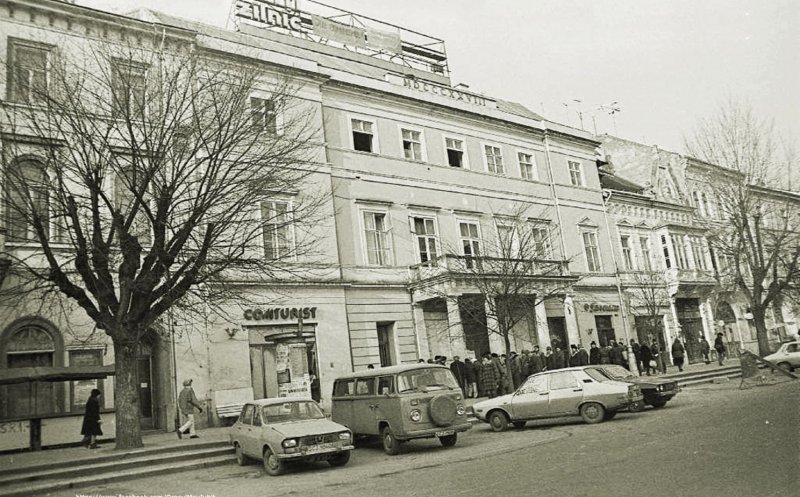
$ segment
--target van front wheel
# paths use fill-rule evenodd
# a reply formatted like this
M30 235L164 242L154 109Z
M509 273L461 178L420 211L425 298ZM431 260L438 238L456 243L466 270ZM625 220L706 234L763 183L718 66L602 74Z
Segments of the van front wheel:
M387 454L392 455L396 455L400 453L400 442L397 440L389 426L385 426L382 431L382 441L384 450Z
M457 433L455 433L451 435L442 436L438 437L440 442L442 446L447 447L451 447L455 445L457 441Z

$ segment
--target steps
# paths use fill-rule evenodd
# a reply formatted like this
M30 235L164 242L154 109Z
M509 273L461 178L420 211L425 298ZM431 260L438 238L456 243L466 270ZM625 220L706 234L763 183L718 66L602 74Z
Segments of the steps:
M741 377L741 368L738 364L734 366L721 366L717 368L691 372L686 372L671 374L665 377L677 381L681 388L714 382L724 378L729 379L737 378Z
M118 453L110 453L78 460L62 461L25 467L0 469L0 497L16 497L41 495L47 492L76 488L94 486L104 483L228 464L235 462L232 446L223 442L209 442L198 444L194 444L190 447L179 446L144 449Z

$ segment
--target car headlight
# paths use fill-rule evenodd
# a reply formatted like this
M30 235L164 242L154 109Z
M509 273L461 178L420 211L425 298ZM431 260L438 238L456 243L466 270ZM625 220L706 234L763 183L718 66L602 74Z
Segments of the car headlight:
M285 439L287 440L283 440L281 444L284 448L288 448L295 447L298 445L297 439Z
M417 409L415 409L410 411L409 415L411 420L415 422L419 422L421 419L421 411Z
M466 411L464 406L460 404L459 404L456 409L456 412L458 416L462 416L464 415Z
M349 432L343 432L339 433L339 439L345 441L349 441L351 438L351 433Z

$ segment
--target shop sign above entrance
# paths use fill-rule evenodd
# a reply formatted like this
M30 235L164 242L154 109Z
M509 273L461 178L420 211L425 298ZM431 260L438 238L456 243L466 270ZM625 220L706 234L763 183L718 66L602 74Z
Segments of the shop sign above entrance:
M316 319L316 315L317 307L287 307L283 308L251 309L246 309L243 314L244 319L250 321L279 320L291 320L295 321L300 318L304 319Z
M583 306L585 311L593 313L604 312L619 312L621 306L614 304L604 304L592 303L588 303Z

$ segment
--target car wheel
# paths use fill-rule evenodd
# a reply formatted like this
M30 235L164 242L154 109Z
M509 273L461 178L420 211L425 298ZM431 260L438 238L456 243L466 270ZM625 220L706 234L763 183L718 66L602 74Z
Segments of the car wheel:
M667 401L653 401L655 402L651 402L651 404L655 409L662 408L666 405Z
M498 410L491 413L488 419L491 429L495 432L501 432L507 429L508 423L508 419L504 412Z
M792 365L787 362L781 362L777 364L777 366L787 371L792 372L793 370Z
M334 467L338 467L346 465L350 459L350 450L342 452L328 459L329 464Z
M584 421L589 424L599 423L603 421L605 415L605 411L604 407L600 404L595 402L590 402L581 406L580 413L581 416Z
M526 422L524 421L515 421L512 423L515 429L521 429L525 427L526 426Z
M389 455L396 455L400 453L400 442L397 440L389 426L385 426L382 431L382 440L384 451Z
M639 401L631 404L629 408L630 412L640 412L644 410L645 409L645 405L644 401Z
M235 453L236 461L239 466L245 466L251 462L250 458L244 454L243 449L239 443L235 443Z
M606 411L604 416L604 420L607 421L611 420L617 415L617 411Z
M451 447L455 445L457 441L457 433L453 433L455 434L444 436L442 436L438 437L440 442L442 446L447 447Z
M284 474L286 471L286 464L277 457L269 447L264 449L263 458L263 465L266 473L272 476L278 476Z

